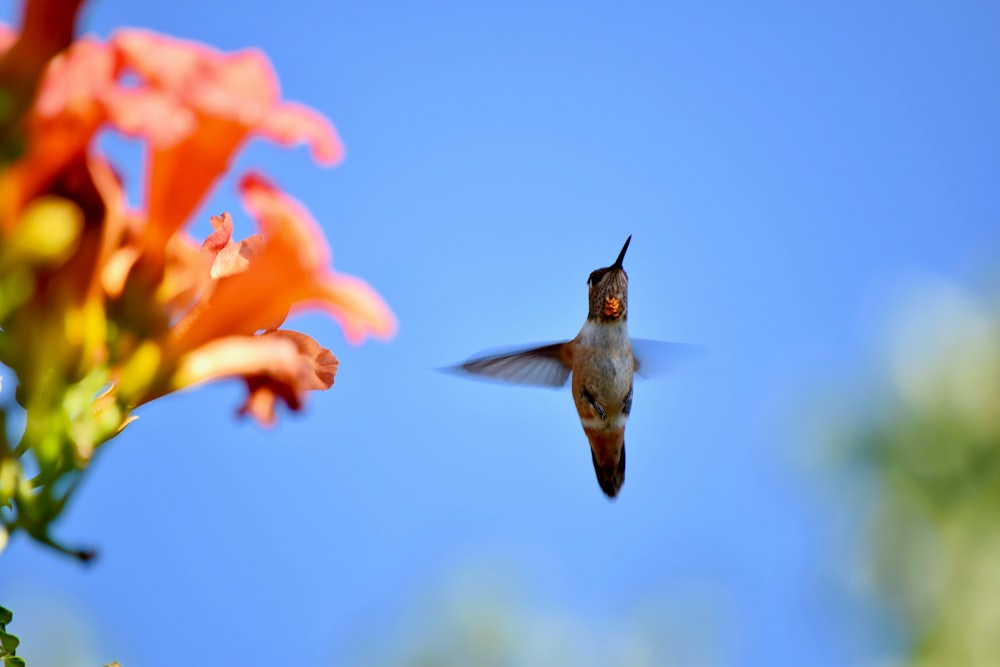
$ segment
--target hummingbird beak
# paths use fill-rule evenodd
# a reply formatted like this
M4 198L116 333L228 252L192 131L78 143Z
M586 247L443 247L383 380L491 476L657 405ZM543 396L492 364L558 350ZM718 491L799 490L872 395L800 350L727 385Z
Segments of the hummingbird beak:
M623 260L630 243L631 239L631 234L626 241L616 261L610 268L615 269L622 269L623 264Z

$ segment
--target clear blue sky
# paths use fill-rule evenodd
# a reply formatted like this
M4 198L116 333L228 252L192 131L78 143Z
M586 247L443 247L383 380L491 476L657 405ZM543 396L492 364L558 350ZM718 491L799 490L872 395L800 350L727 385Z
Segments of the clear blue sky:
M335 387L269 432L233 418L242 390L233 382L154 402L103 454L58 531L64 538L101 549L100 561L87 570L18 539L0 559L0 598L13 609L25 656L57 656L55 642L74 647L82 664L348 665L387 655L462 622L464 606L501 597L518 623L578 648L581 663L610 664L634 643L655 658L748 665L844 665L876 654L883 641L830 579L848 571L845 530L815 462L822 444L803 423L822 409L827 390L876 367L890 296L906 276L928 274L971 284L988 268L1000 238L1000 7L995 3L732 3L194 2L146 3L106 0L90 3L83 26L103 36L121 25L141 26L231 49L257 45L272 58L287 97L316 107L332 118L347 146L347 161L332 171L312 166L306 153L253 142L235 168L260 167L309 207L328 233L336 268L365 277L385 296L401 322L395 340L349 348L333 324L312 315L296 323L332 348L342 362ZM637 387L628 432L628 475L617 503L603 499L569 393L468 382L433 371L485 348L573 337L586 316L586 276L613 260L629 233L630 327L634 336L701 343L712 348L710 364ZM252 231L229 180L219 186L201 216L232 210L239 235ZM0 17L12 19L18 5L4 0Z

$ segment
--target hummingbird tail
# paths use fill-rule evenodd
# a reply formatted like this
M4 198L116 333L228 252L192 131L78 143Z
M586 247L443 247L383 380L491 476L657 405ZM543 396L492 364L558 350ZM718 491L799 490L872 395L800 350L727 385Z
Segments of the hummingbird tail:
M599 462L596 454L592 451L592 458L598 482L605 495L610 499L614 499L619 492L624 482L625 474L625 448L623 442L617 461L613 458L604 462Z

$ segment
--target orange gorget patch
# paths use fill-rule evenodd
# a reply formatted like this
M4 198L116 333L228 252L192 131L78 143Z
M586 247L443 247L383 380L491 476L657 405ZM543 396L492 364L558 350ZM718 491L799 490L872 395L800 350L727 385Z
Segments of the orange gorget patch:
M610 318L615 319L619 317L621 312L621 304L619 298L612 296L607 296L605 300L603 311L603 315Z

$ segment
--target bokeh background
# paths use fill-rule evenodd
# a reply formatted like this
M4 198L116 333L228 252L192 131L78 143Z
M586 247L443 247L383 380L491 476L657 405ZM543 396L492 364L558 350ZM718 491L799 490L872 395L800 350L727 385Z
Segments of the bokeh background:
M347 146L347 160L335 170L316 169L305 154L255 142L239 155L235 171L261 165L323 223L338 269L366 277L387 299L401 322L394 341L348 347L334 323L309 315L295 323L333 349L342 362L335 386L269 432L233 417L242 389L234 382L157 400L99 459L57 532L68 541L100 549L99 561L87 568L16 538L0 560L0 594L31 665L419 665L694 665L995 664L1000 617L1000 536L994 514L1000 503L1000 335L997 267L1000 232L1000 5L987 2L934 3L522 2L133 2L97 0L84 12L83 29L105 37L118 25L142 26L231 50L258 46L271 57L288 97L331 116ZM485 348L572 338L584 320L588 272L611 263L629 233L630 328L634 336L698 343L712 350L703 362L637 386L628 433L628 481L614 504L600 494L569 392L470 382L435 371ZM199 218L230 210L240 236L254 232L229 180L218 186ZM136 145L109 137L103 145L121 164L139 165ZM2 0L0 19L16 22L20 3Z

